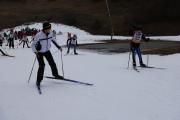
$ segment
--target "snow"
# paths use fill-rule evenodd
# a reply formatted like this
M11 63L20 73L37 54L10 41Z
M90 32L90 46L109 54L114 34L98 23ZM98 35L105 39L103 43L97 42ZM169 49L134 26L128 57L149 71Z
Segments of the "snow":
M180 65L178 63L180 58L180 54L165 56L150 55L150 65L160 67L166 68L165 70L153 69L140 69L140 74L131 69L126 69L127 67L128 53L112 55L105 55L81 51L77 51L81 54L77 56L73 55L63 56L65 77L85 82L93 83L95 86L85 86L72 83L57 81L44 78L42 85L42 90L43 94L39 95L35 86L36 78L36 74L38 66L36 61L31 80L29 85L27 82L35 55L27 48L19 48L15 50L7 50L11 54L16 54L16 58L0 57L0 65L2 69L0 71L1 75L0 84L0 94L1 98L0 103L0 120L37 120L41 119L46 120L57 120L61 119L66 120L107 120L111 119L136 120L179 120L180 116L179 114L180 110L180 88L179 86L180 82L179 69ZM57 64L60 74L62 74L61 66L60 53L55 53L54 58ZM50 69L47 63L46 64L45 75L51 75ZM66 49L64 49L63 53L65 55ZM144 56L144 60L146 60L146 56Z
M51 23L52 27L52 29L56 31L58 33L56 34L63 33L60 35L58 35L58 39L63 41L67 39L67 33L70 32L72 34L76 34L78 37L78 41L83 44L88 43L98 43L102 41L100 40L111 40L111 36L109 35L93 35L85 31L73 26L70 26L58 23ZM176 35L178 36L146 36L153 40L157 40L174 41L180 41L180 35ZM31 23L31 24L16 26L18 27L12 28L17 31L18 31L27 27L31 28L42 29L42 23ZM117 36L113 36L113 39L116 40L128 40L133 38L129 36L115 35ZM6 32L8 33L10 28L6 29L5 29L1 31L0 31L1 33Z
M156 40L160 40L173 41L180 41L180 36L179 35L175 36L154 36L149 38Z
M89 33L83 30L81 30L73 26L64 25L64 24L55 23L51 23L53 30L55 30L57 33L62 32L60 33L65 33L69 32L73 34L84 35L89 35ZM31 23L31 24L16 26L18 27L13 28L14 30L19 31L22 29L25 29L27 27L31 28L42 29L42 23ZM2 31L7 31L10 29L5 29Z
M86 86L73 83L53 80L45 78L42 83L42 90L43 94L39 95L35 86L38 65L37 60L34 68L31 79L29 84L27 83L34 60L35 56L30 49L19 47L16 49L4 49L10 54L17 56L14 58L0 56L0 64L1 68L0 71L1 75L0 84L0 120L180 120L180 81L179 70L180 66L179 62L180 54L170 55L166 56L150 55L149 65L164 68L166 69L140 69L140 74L131 68L127 69L128 53L108 55L93 53L86 51L78 50L79 55L71 55L64 56L66 52L66 48L63 48L63 66L64 64L65 77L84 82L93 83L93 86ZM60 74L62 75L61 55L53 45L52 47L52 52ZM51 69L46 61L45 75L51 76ZM62 45L65 43L65 35L63 39L59 39L64 35L58 35L57 38L59 38L58 42ZM146 62L146 57L144 54L143 58ZM84 43L83 40L79 43Z

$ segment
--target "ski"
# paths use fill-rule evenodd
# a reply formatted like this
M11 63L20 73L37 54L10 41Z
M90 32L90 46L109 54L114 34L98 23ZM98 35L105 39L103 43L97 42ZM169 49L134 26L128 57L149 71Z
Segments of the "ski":
M165 69L167 68L163 68L151 66L144 66L146 67L137 66L142 68L146 68L159 69Z
M82 54L76 53L78 54L64 54L64 56L68 56L72 55L76 56L77 55L84 55Z
M7 55L3 55L1 56L10 57L14 57L16 56L5 54Z
M43 94L42 93L40 86L36 86L39 94Z
M45 76L46 78L53 79L61 80L69 82L71 82L84 85L92 86L93 84L79 81L74 80L65 78L64 79L60 79L55 77L47 76Z
M0 52L2 53L2 56L12 57L16 57L15 56L9 55L5 50L5 52L1 49L2 47L0 48Z

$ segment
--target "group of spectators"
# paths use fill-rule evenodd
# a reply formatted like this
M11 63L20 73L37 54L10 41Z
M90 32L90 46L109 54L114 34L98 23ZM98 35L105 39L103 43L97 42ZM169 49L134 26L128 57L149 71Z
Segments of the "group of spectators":
M15 40L19 40L19 44L17 45L21 45L23 42L23 49L25 45L26 44L29 49L29 44L28 46L29 41L27 36L32 36L37 35L35 34L41 30L38 30L34 28L30 29L32 28L27 27L24 29L19 30L21 31L15 31L12 29L11 29L8 31L1 34L0 35L0 46L2 46L2 44L6 42L6 46L9 46L9 48L13 48L14 49L15 47L14 42Z

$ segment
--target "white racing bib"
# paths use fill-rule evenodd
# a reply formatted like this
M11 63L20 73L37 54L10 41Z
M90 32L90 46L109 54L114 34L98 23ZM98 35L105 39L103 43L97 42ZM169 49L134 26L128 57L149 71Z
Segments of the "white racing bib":
M140 31L135 31L134 34L132 41L136 43L140 43L140 42L142 38L143 33Z

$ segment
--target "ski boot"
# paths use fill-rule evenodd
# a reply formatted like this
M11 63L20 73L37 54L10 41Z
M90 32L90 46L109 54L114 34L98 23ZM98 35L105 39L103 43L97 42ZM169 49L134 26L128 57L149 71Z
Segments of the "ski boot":
M36 82L36 85L39 90L40 88L40 83Z
M146 67L148 66L143 63L140 63L140 67Z
M54 78L60 79L64 79L64 77L59 75L57 75L53 77L56 77Z
M133 62L133 68L136 68L136 63Z

